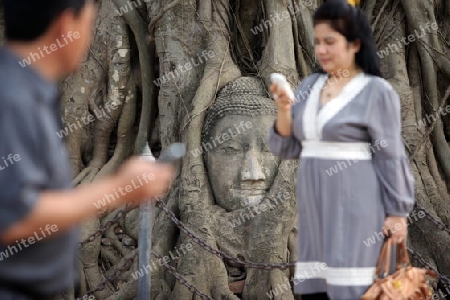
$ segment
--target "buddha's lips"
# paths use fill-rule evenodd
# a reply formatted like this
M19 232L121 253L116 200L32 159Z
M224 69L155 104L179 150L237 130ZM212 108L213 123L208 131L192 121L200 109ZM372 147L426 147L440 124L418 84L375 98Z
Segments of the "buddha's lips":
M247 196L258 196L263 195L267 192L266 191L265 189L233 189L232 191L235 193Z

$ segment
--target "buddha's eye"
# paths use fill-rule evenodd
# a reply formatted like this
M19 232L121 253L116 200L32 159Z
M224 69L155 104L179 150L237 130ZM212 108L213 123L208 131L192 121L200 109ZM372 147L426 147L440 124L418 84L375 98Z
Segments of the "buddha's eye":
M230 145L228 146L223 146L222 149L223 150L227 152L238 152L243 150L239 147L234 146Z
M240 144L239 144L235 142L229 142L227 143L223 143L223 144L219 146L220 151L231 154L236 154L234 153L242 152L243 150Z

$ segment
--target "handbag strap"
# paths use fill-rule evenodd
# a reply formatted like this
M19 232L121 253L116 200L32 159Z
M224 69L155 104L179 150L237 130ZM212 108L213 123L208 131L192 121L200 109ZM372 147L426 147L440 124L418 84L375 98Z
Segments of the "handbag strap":
M376 274L377 278L381 278L387 276L389 272L389 270L391 254L392 243L391 238L390 238L385 239L385 240L382 248L380 254L377 264L376 270ZM383 271L382 268L383 262L384 264L384 272L382 276L381 272Z
M389 236L385 241L383 246L381 250L376 269L376 274L377 278L381 278L386 276L389 274L391 254L392 248L392 240ZM411 265L405 241L404 241L397 245L396 265L396 269L398 270L404 267L410 266ZM384 265L384 271L383 269L383 263Z
M396 258L397 262L396 266L397 270L401 269L402 267L406 267L411 265L405 241L402 241L401 243L397 245L397 254Z

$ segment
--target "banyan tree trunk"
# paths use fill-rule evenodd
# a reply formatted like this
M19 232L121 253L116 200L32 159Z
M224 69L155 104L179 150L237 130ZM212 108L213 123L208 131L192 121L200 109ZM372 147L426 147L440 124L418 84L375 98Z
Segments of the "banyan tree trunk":
M243 77L257 78L264 85L268 97L269 74L275 72L284 73L294 87L317 67L314 55L312 13L323 1L317 0L173 0L101 0L92 44L86 60L77 72L60 83L62 94L62 118L66 131L61 133L68 146L75 184L84 184L115 171L126 158L139 152L148 139L155 157L173 142L185 142L188 147L187 155L177 168L178 177L168 195L163 201L179 220L208 246L225 252L231 256L259 263L295 262L296 252L296 197L291 197L273 210L257 215L239 228L229 226L241 211L226 211L216 203L210 184L215 180L207 171L203 155L193 155L192 151L202 147L202 130L207 110L215 101L221 89ZM378 48L384 76L399 93L402 104L403 137L416 180L415 190L418 204L409 221L410 236L408 243L414 264L426 263L441 274L450 276L450 195L450 41L450 0L362 0L361 6L369 16ZM151 264L152 288L151 299L200 299L172 274L174 270L203 293L215 299L265 299L271 291L273 299L295 299L293 294L292 269L261 270L212 254L176 226L161 209L157 209L153 233L153 252L169 258L166 263L174 268L171 272L156 257ZM75 289L75 295L83 296L103 283L103 288L93 294L98 299L134 299L137 288L137 260L114 277L114 271L135 256L137 241L137 211L132 209L123 217L115 218L119 211L99 211L98 217L83 224L80 241L97 232L105 223L109 227L81 249L79 267L82 281ZM291 194L295 183L281 175L295 173L296 163L282 163L272 184L273 190L282 187ZM442 276L436 288L443 288L450 283ZM0 11L0 29L3 18Z

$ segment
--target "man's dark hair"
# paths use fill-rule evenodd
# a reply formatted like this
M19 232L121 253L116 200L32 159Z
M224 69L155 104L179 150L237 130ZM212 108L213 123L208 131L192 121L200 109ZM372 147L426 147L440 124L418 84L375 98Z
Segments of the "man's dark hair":
M380 65L379 58L376 52L376 46L372 34L372 30L368 19L365 13L359 8L351 6L344 0L329 0L318 8L313 17L314 26L321 23L328 23L333 29L341 34L350 42L352 42L358 39L361 43L360 51L355 56L355 62L364 72L372 75L381 77Z
M85 5L90 0L46 0L42 1L38 0L4 0L5 38L10 41L18 41L27 42L36 40L46 32L53 21L61 15L65 11L69 9L73 10L75 14L79 14Z

